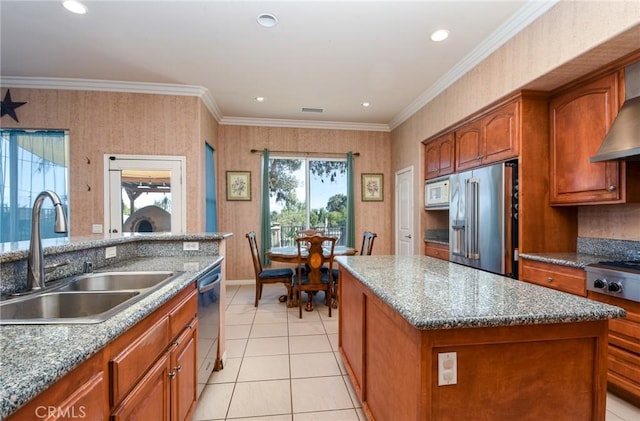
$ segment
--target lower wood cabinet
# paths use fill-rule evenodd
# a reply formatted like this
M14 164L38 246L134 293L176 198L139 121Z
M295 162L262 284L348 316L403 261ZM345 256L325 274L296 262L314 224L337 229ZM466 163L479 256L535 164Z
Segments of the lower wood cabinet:
M449 261L449 247L443 244L430 242L426 241L425 244L425 255L431 257L438 258L444 260Z
M59 420L84 419L91 420L108 420L108 381L103 369L103 352L101 351L86 361L80 366L66 375L51 387L9 417L7 421L21 421L44 420L50 421Z
M585 297L587 296L586 287L586 274L583 269L536 261L525 259L521 259L521 265L520 280L536 284L542 286Z
M16 421L40 419L53 421L75 419L123 421L128 420L181 421L190 420L197 402L197 357L196 353L197 333L197 292L194 283L131 328L8 418L8 421Z
M609 391L640 407L640 303L634 302L589 291L588 298L623 308L627 311L627 317L609 320L608 385Z

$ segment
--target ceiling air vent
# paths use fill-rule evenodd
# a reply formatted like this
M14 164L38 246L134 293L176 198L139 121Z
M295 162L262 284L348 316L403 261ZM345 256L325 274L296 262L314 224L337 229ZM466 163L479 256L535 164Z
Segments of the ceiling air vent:
M313 113L323 113L324 109L320 108L302 107L301 110L302 112Z

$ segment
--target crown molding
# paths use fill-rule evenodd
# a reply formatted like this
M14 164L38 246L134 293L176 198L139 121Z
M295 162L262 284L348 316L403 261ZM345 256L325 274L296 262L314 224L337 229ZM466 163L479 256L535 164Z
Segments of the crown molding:
M327 121L300 120L286 119L263 119L239 117L223 117L218 124L225 125L254 126L271 127L305 128L343 130L369 131L386 132L390 132L390 127L386 124Z
M494 31L480 44L460 61L433 85L426 90L389 122L389 126L392 131L409 118L473 68L539 17L556 5L561 0L530 0L509 19Z
M213 116L219 122L222 118L222 114L213 97L207 89L201 86L139 82L114 81L66 78L9 77L2 76L0 80L2 86L18 88L72 90L119 92L151 94L182 96L190 96L199 97Z

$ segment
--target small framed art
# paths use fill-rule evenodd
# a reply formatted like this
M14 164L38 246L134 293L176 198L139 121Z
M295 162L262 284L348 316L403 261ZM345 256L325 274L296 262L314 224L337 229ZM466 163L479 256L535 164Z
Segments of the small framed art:
M226 171L227 197L227 201L251 201L251 171Z
M367 173L369 174L362 173L362 184L361 188L362 192L362 201L383 201L383 174L377 174Z

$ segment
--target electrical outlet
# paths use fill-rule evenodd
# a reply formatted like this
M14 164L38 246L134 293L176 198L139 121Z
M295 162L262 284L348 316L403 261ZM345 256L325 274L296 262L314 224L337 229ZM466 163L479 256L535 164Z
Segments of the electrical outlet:
M197 242L183 242L183 251L198 251L199 249L199 243Z
M117 253L117 249L116 246L111 246L113 247L106 247L105 250L105 258L107 259L116 257Z
M457 352L450 352L448 353L438 353L438 386L448 385L452 385L457 384Z
M103 228L102 224L93 224L92 227L92 233L102 233L103 229Z

